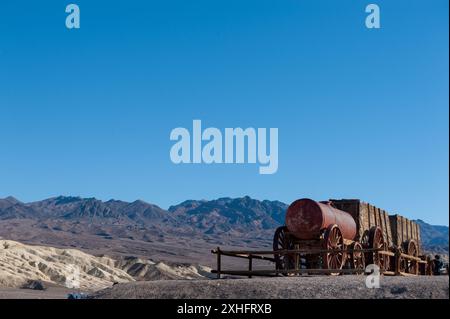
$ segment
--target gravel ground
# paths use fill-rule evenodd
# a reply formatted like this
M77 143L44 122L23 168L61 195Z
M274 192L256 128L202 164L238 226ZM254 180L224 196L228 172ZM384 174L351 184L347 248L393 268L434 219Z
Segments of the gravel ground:
M62 287L50 287L43 291L33 290L29 289L11 288L0 288L0 299L67 299L67 295L70 293L75 293L80 292L75 290Z
M247 279L223 279L219 280L195 281L180 280L172 281L139 282L122 284L97 292L94 296L95 298L148 299L269 299L273 298L290 299L373 299L449 299L449 276L431 277L381 277L380 289L367 289L365 283L366 277L360 276L341 276L333 277L316 277L263 278Z

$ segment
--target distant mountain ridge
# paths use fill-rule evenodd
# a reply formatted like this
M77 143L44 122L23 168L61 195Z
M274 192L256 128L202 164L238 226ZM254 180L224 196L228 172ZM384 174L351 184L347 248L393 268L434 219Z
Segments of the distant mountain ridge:
M168 236L175 238L196 238L202 241L245 246L252 243L270 247L274 230L279 226L284 224L285 213L288 205L279 201L257 200L247 196L240 198L221 198L214 200L187 200L166 210L141 200L130 202L115 200L103 201L93 198L86 198L67 196L60 196L25 204L11 196L0 200L0 236L8 236L8 232L16 237L7 239L19 240L26 235L26 240L45 242L47 237L56 241L64 234L69 234L71 238L87 234L105 239L136 240L150 243L163 240ZM432 226L420 220L418 222L421 228L423 245L426 251L448 253L448 226ZM24 220L23 225L17 226L17 220ZM33 234L38 228L40 236ZM29 222L33 229L27 228Z
M47 219L76 220L98 220L104 222L116 222L146 224L150 222L163 223L167 226L177 227L181 225L191 226L200 230L211 229L215 227L219 230L228 232L231 228L242 231L247 231L249 227L262 230L277 228L283 221L287 205L277 201L260 201L246 197L233 199L228 197L210 201L202 201L190 200L171 207L167 211L155 205L139 200L132 202L127 202L116 200L103 201L93 198L70 197L60 196L40 201L28 203L6 199L0 199L0 220L11 219L36 219L43 220Z
M284 223L284 215L288 205L277 201L270 201L266 200L262 201L256 200L247 196L242 198L221 198L216 200L206 201L196 201L190 200L169 208L169 212L181 217L182 221L191 224L195 225L200 228L204 228L210 226L218 226L225 231L232 227L235 228L247 228L248 224L256 228L265 229L273 229Z
M420 225L421 231L421 238L422 244L425 249L430 252L442 254L449 254L449 227L436 225L431 225L420 219L415 221Z

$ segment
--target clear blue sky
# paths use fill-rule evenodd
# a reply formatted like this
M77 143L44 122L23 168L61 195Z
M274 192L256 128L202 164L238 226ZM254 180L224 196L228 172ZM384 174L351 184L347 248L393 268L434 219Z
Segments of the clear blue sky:
M81 8L81 30L65 29L65 7L70 1L0 1L0 197L12 195L24 201L32 201L62 194L104 199L145 200L166 208L183 200L247 195L260 199L275 199L288 202L304 196L319 200L330 198L360 198L393 212L448 226L449 203L448 40L448 0L401 1L300 1L233 0L163 1L102 1L72 0ZM170 131L177 126L190 127L193 119L201 119L204 126L225 127L279 127L279 169L277 174L262 176L255 165L177 166L170 162ZM381 30L365 29L365 6L373 2L381 7Z

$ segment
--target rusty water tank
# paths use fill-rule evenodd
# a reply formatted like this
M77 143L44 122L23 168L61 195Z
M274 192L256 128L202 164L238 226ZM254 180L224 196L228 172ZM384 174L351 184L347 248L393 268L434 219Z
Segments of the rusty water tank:
M355 221L349 213L336 209L328 202L319 202L309 199L301 199L292 203L287 210L286 219L286 225L289 232L293 234L296 238L306 240L317 239L321 236L321 231L331 225L337 224L342 234L345 239L353 240L355 238L357 230Z

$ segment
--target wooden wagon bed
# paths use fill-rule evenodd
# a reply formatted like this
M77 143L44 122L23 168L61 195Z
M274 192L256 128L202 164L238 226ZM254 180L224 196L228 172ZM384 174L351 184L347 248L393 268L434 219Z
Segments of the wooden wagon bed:
M348 212L354 218L357 225L358 232L356 241L364 242L367 235L368 230L375 226L381 227L383 235L389 247L403 247L410 240L414 240L417 244L418 249L417 254L421 255L421 242L420 227L417 223L397 214L396 215L392 215L387 212L368 203L366 203L357 199L343 199L339 200L331 199L330 202L338 209Z

